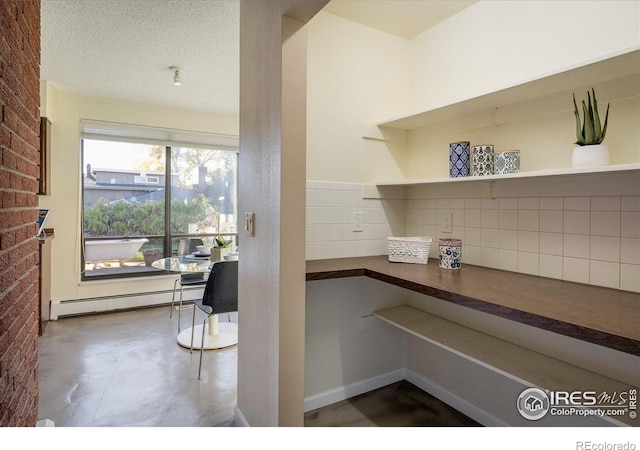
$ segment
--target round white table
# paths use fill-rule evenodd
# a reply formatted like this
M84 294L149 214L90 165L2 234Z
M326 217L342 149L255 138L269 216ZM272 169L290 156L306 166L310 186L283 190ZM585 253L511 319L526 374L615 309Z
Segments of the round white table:
M192 328L188 328L179 333L177 339L179 345L186 348L191 348L192 337L193 335L193 348L198 349L203 348L204 350L219 349L231 346L236 345L238 341L238 324L229 322L219 322L219 315L211 315L205 325L198 325ZM152 267L165 271L175 273L197 273L201 272L206 275L210 272L213 262L206 258L201 258L188 256L172 257L160 259L152 263ZM203 326L205 326L204 344L202 341Z

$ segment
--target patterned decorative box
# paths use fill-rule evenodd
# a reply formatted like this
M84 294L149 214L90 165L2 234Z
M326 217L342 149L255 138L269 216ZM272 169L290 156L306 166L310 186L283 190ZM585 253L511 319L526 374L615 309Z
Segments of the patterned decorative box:
M519 173L520 169L520 154L519 150L511 150L496 153L494 160L494 169L496 174L500 174Z
M494 166L494 145L478 145L472 147L471 156L471 168L472 176L479 176L492 175Z
M387 237L388 244L389 256L389 262L397 262L421 264L427 264L430 247L433 239L429 236L425 236L423 237Z
M462 242L460 239L451 238L447 239L439 239L439 267L446 269L461 269L462 251Z
M467 177L470 173L470 142L466 141L461 142L450 143L449 147L450 157L450 178L461 177Z

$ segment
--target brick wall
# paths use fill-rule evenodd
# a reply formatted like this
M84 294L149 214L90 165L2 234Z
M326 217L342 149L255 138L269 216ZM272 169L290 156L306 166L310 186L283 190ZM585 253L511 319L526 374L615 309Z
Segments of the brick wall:
M39 263L38 244L36 237L38 175L39 171L39 148L40 96L39 89L40 67L40 0L0 0L0 151L0 248L0 426L34 426L37 420L38 394L38 363L37 350L39 302L38 267Z

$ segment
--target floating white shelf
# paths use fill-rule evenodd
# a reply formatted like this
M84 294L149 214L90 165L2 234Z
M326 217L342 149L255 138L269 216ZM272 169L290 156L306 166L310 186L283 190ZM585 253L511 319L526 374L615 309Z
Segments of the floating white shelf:
M521 179L528 179L553 176L569 176L595 174L603 174L626 173L640 172L640 163L632 163L634 164L615 165L587 168L577 168L555 169L500 175L474 176L451 178L440 178L388 181L375 182L375 186L408 186L432 184L471 182L489 182L502 180Z
M588 389L600 392L626 392L630 387L623 383L514 344L499 339L423 311L407 305L402 305L373 312L374 316L419 338L462 357L524 384L553 390L568 391L579 389ZM635 424L628 415L615 418L629 425Z
M592 61L578 67L570 67L563 71L489 93L457 102L383 121L376 124L380 128L410 130L440 123L467 115L513 105L554 94L570 90L580 86L587 86L618 79L627 76L640 73L640 50L632 49L624 53L619 54L597 61Z

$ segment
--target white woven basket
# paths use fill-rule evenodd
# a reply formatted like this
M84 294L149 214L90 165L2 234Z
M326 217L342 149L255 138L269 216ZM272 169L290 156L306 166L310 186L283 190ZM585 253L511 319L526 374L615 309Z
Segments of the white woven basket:
M432 241L431 236L425 236L421 237L388 237L389 262L397 262L421 264L427 264L428 260L429 252Z

